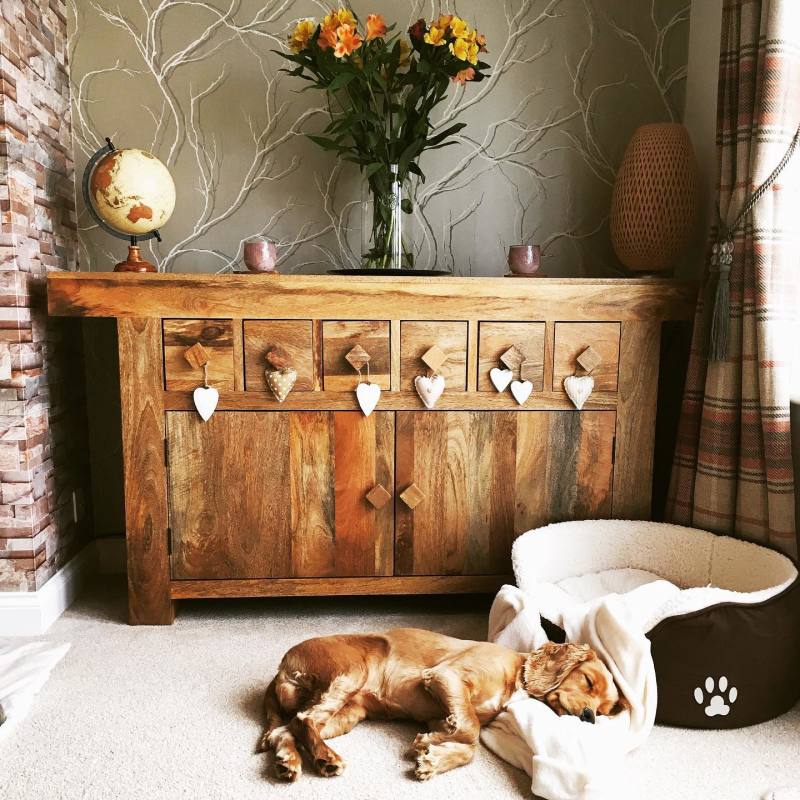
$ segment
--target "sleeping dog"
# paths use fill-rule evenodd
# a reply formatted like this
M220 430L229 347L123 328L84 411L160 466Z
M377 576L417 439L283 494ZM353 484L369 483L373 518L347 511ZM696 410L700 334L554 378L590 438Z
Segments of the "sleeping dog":
M598 715L610 715L627 706L607 668L587 645L549 643L526 655L492 643L462 640L419 629L395 629L382 634L338 635L310 639L291 648L282 659L278 673L267 689L265 700L267 724L259 749L273 752L276 775L282 780L295 781L302 771L298 745L308 753L318 774L329 777L341 774L346 763L324 741L346 733L363 719L409 719L428 723L429 732L418 734L412 745L416 755L415 776L421 781L470 762L475 752L481 726L489 723L503 710L516 689L522 688L561 715L570 714L592 724Z

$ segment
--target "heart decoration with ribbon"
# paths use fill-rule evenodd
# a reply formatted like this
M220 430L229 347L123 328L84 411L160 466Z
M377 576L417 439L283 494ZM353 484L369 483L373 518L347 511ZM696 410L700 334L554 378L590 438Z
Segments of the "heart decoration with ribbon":
M207 386L196 388L193 393L193 401L198 412L203 421L207 421L213 414L217 406L219 399L219 393L217 389Z
M295 384L298 376L296 371L288 366L280 370L267 371L266 376L267 384L277 401L281 403L285 401Z
M356 390L356 398L363 413L367 418L374 411L380 399L381 393L381 388L378 384L368 383L358 383Z
M426 408L430 410L433 409L443 393L445 388L445 381L442 375L438 374L431 377L419 375L415 379L415 387L418 394Z

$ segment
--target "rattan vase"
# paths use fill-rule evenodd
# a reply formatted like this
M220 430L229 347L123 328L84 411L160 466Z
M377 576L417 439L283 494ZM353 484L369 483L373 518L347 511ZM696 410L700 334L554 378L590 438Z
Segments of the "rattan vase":
M630 271L655 272L672 269L692 238L696 221L698 202L698 169L690 138L683 125L675 123L647 124L636 130L627 148L614 185L610 222L612 244L619 259Z

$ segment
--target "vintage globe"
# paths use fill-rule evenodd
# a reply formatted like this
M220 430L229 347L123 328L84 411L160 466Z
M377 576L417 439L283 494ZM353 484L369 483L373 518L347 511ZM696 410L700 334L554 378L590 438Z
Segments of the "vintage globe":
M173 214L176 198L175 184L168 170L160 160L150 153L141 149L128 148L113 150L99 160L93 170L89 179L90 201L94 209L103 221L120 234L131 236L143 236L163 226Z

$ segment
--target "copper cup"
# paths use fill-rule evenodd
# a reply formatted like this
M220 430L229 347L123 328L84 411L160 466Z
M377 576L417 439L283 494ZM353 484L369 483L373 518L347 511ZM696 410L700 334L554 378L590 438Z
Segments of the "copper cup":
M508 265L512 273L520 275L529 275L537 272L540 266L540 245L511 245L508 250Z
M244 262L248 270L252 272L270 273L275 272L275 268L277 260L277 248L273 241L261 239L253 239L244 243L243 254Z

